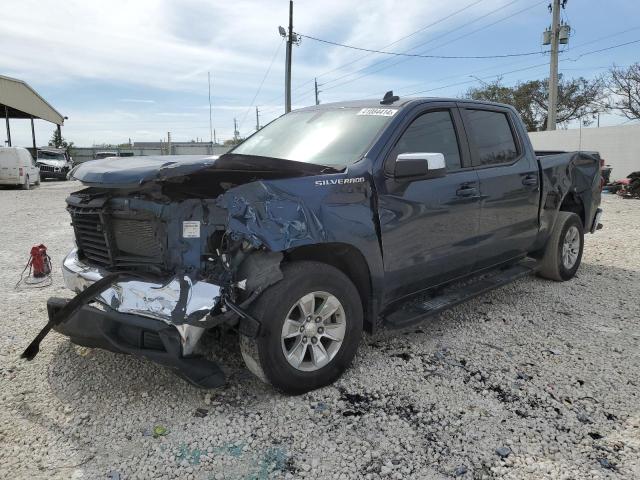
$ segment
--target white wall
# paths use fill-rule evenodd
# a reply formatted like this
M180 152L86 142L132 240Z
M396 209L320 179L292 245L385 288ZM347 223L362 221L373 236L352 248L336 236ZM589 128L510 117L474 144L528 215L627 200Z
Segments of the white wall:
M535 150L592 150L599 151L605 162L613 167L611 180L624 178L633 171L640 171L640 125L634 125L576 129L536 132L530 132L529 135Z

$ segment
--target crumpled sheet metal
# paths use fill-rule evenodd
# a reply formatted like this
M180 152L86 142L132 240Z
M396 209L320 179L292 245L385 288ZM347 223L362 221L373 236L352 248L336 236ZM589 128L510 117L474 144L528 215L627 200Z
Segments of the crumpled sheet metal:
M207 314L220 302L220 286L200 281L193 282L187 275L174 277L164 284L148 281L134 280L120 281L105 291L96 299L105 305L121 313L133 314L145 317L157 319L172 325L189 324L195 324L206 319ZM77 254L77 249L73 249L63 262L63 274L66 286L75 292L79 292L104 276L100 269L86 265L79 260Z
M282 251L300 245L327 240L327 234L321 222L310 208L300 199L285 192L276 190L273 186L262 182L255 182L250 184L237 187L219 198L219 205L228 211L227 227L229 231L247 239L255 246L265 245L272 251Z
M134 280L118 282L100 295L100 301L121 313L128 313L153 318L173 324L190 323L204 320L206 316L218 302L220 291L219 286L203 282L192 282L188 275L181 278L175 277L168 283L164 285L156 283Z

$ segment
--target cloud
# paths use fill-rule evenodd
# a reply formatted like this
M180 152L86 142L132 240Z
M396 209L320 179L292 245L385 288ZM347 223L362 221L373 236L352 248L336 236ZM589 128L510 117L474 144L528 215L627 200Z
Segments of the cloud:
M118 100L119 102L130 103L148 104L152 104L156 103L155 100L145 99L136 99L124 98Z
M157 116L176 117L193 117L197 115L195 113L187 112L160 112L156 113Z
M5 69L22 73L22 77L60 83L81 79L99 79L103 81L135 84L176 91L200 91L205 84L207 71L213 71L215 88L232 89L254 89L280 40L276 27L287 20L287 1L255 1L213 2L201 0L112 0L106 3L69 0L62 3L33 0L5 0L0 25L0 37L3 47L3 65ZM295 27L301 31L333 37L336 31L346 43L381 46L398 37L398 33L413 29L421 22L446 10L448 6L438 3L406 0L400 9L394 1L384 0L356 4L336 0L325 0L321 2L303 1L296 2ZM306 62L300 50L312 52L311 58L322 59L321 70L333 67L354 56L352 52L303 43L294 53L296 76L308 78L319 71L317 61Z
M80 145L94 141L121 142L134 135L155 140L170 130L176 139L199 137L208 138L207 72L211 72L214 125L220 136L232 136L234 118L246 118L241 130L251 129L254 122L254 105L249 105L281 40L276 27L286 24L289 4L286 0L112 0L105 2L86 0L45 1L39 0L3 0L3 11L0 21L1 66L4 73L26 80L70 119L65 124L66 135ZM295 0L294 27L296 31L353 45L380 48L475 1L441 2L378 0L347 2L340 0ZM434 62L410 63L410 68L392 68L337 87L333 80L379 61L380 57L304 40L293 51L293 104L303 106L314 102L313 79L319 77L322 102L382 95L385 91L413 83L424 82L456 73L448 64L436 64L446 72L438 72ZM260 107L262 124L283 114L284 52L283 47L255 103ZM435 26L417 36L398 43L391 49L401 51L428 37L457 31L457 26L505 3L509 0L484 0L462 14ZM495 50L501 48L503 36L497 36ZM539 13L547 21L547 13L543 5ZM88 91L79 96L79 86ZM515 6L502 14L507 15Z

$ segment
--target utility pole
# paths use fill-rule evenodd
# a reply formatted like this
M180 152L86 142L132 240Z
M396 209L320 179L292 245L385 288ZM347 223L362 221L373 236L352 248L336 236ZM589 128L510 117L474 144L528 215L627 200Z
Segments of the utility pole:
M215 128L213 131L213 135L214 143L215 144L217 145L216 132Z
M291 77L292 55L293 29L293 0L290 0L289 5L289 17L288 34L286 51L285 86L285 113L291 112Z
M35 133L34 122L34 117L32 116L30 116L31 129L32 135L32 143L34 151L36 154L37 157L37 149ZM598 124L599 122L599 116L598 118Z
M10 148L12 146L11 137L10 126L8 108L9 107L5 106L5 116L6 124L7 140L6 142Z
M318 105L320 104L319 97L319 92L318 87L317 78L314 78L315 96L315 104Z
M257 105L256 108L256 131L259 131L260 129L259 114L259 110Z
M558 63L559 45L560 23L560 16L561 0L552 0L552 12L551 41L550 75L549 78L548 113L547 130L556 130L556 122L558 98Z
M288 29L286 29L281 26L279 28L280 35L286 39L286 43L285 76L285 113L291 112L291 80L292 58L292 47L295 42L296 46L300 41L298 35L293 32L293 0L290 0L289 5L289 18Z
M238 143L239 134L238 129L237 120L238 119L234 118L234 143Z
M212 118L212 112L211 91L211 83L210 72L208 72L208 89L209 109L209 113L210 135L210 142L213 147L214 139L213 133Z

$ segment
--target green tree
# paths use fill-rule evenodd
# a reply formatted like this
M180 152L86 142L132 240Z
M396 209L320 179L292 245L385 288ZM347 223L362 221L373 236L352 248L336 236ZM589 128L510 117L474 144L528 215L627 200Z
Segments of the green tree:
M536 80L518 83L512 87L504 86L499 79L491 83L486 83L481 87L469 89L466 94L466 98L504 103L514 106L521 116L529 132L546 129L548 106L548 80ZM573 120L579 119L585 125L591 124L599 113L607 110L606 103L605 82L603 78L589 80L582 77L565 81L560 75L558 91L558 101L557 122L564 125Z
M69 150L73 147L73 142L69 142L61 135L60 131L56 128L53 132L52 136L48 143L49 146L59 148L64 148L69 154Z

